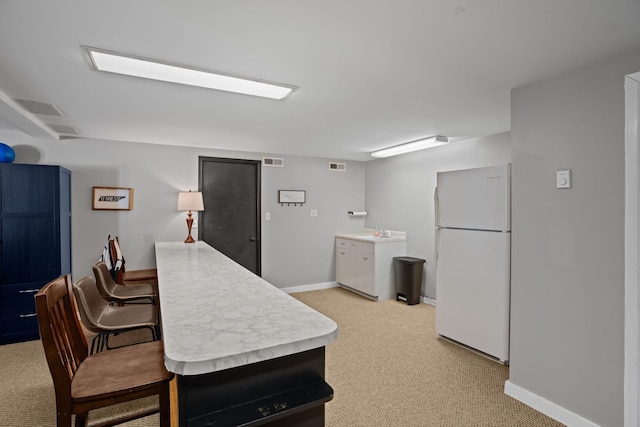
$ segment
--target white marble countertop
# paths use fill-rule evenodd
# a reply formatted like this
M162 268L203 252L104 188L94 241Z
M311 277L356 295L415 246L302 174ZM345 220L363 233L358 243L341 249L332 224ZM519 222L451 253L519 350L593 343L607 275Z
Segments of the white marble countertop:
M407 240L406 236L406 232L398 231L389 231L389 237L377 236L374 235L374 229L364 229L362 233L344 234L336 234L335 237L348 239L366 242L381 243L398 242L402 242Z
M163 336L165 351L165 363L168 370L179 375L194 375L213 372L292 354L324 346L337 339L337 326L335 322L295 299L238 264L200 240L192 245L181 242L155 242Z

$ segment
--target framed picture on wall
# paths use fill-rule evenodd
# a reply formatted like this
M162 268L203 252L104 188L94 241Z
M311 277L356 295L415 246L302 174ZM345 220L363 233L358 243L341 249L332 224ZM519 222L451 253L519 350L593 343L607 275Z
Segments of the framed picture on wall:
M278 202L282 204L284 203L291 204L305 204L306 195L305 191L299 190L279 190L278 195Z
M103 187L93 187L92 204L92 210L133 210L133 188Z

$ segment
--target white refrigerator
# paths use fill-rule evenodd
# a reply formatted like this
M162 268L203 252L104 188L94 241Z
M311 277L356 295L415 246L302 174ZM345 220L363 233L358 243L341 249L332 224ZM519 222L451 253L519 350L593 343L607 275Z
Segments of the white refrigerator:
M509 359L510 279L511 218L510 209L510 165L496 166L438 173L435 197L436 215L436 332L441 336L483 353L505 364Z

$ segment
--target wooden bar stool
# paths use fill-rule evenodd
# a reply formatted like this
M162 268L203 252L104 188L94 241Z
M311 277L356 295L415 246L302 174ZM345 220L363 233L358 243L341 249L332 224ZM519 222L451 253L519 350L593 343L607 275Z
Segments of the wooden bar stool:
M115 281L120 285L124 285L144 283L151 283L157 286L157 269L147 269L126 271L125 260L120 247L118 237L113 237L109 236L108 242L109 250L109 254L111 258L113 271L115 272Z
M128 346L88 356L87 342L80 325L73 295L71 279L68 274L54 280L43 287L36 295L36 308L40 333L47 361L52 376L56 397L57 427L71 426L71 417L75 414L75 427L86 426L89 411L153 395L159 395L159 408L122 416L100 425L111 426L160 412L160 427L170 427L170 396L169 385L173 375L166 370L164 364L164 351L162 341L157 341Z

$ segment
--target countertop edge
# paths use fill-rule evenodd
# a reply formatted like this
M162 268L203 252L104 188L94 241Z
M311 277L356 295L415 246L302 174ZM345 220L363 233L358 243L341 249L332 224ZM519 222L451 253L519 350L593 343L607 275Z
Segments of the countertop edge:
M214 360L190 361L187 362L174 360L169 357L165 354L165 365L167 370L175 374L184 376L205 374L255 363L306 351L325 346L335 341L338 335L338 330L337 325L334 321L334 329L329 333L302 341L284 344L275 347L259 349L239 354L218 358Z
M359 235L357 234L336 234L335 237L337 238L341 238L350 240L354 240L362 242L378 244L379 243L405 242L407 241L406 237L374 237L373 240L370 236L372 235L364 234Z

